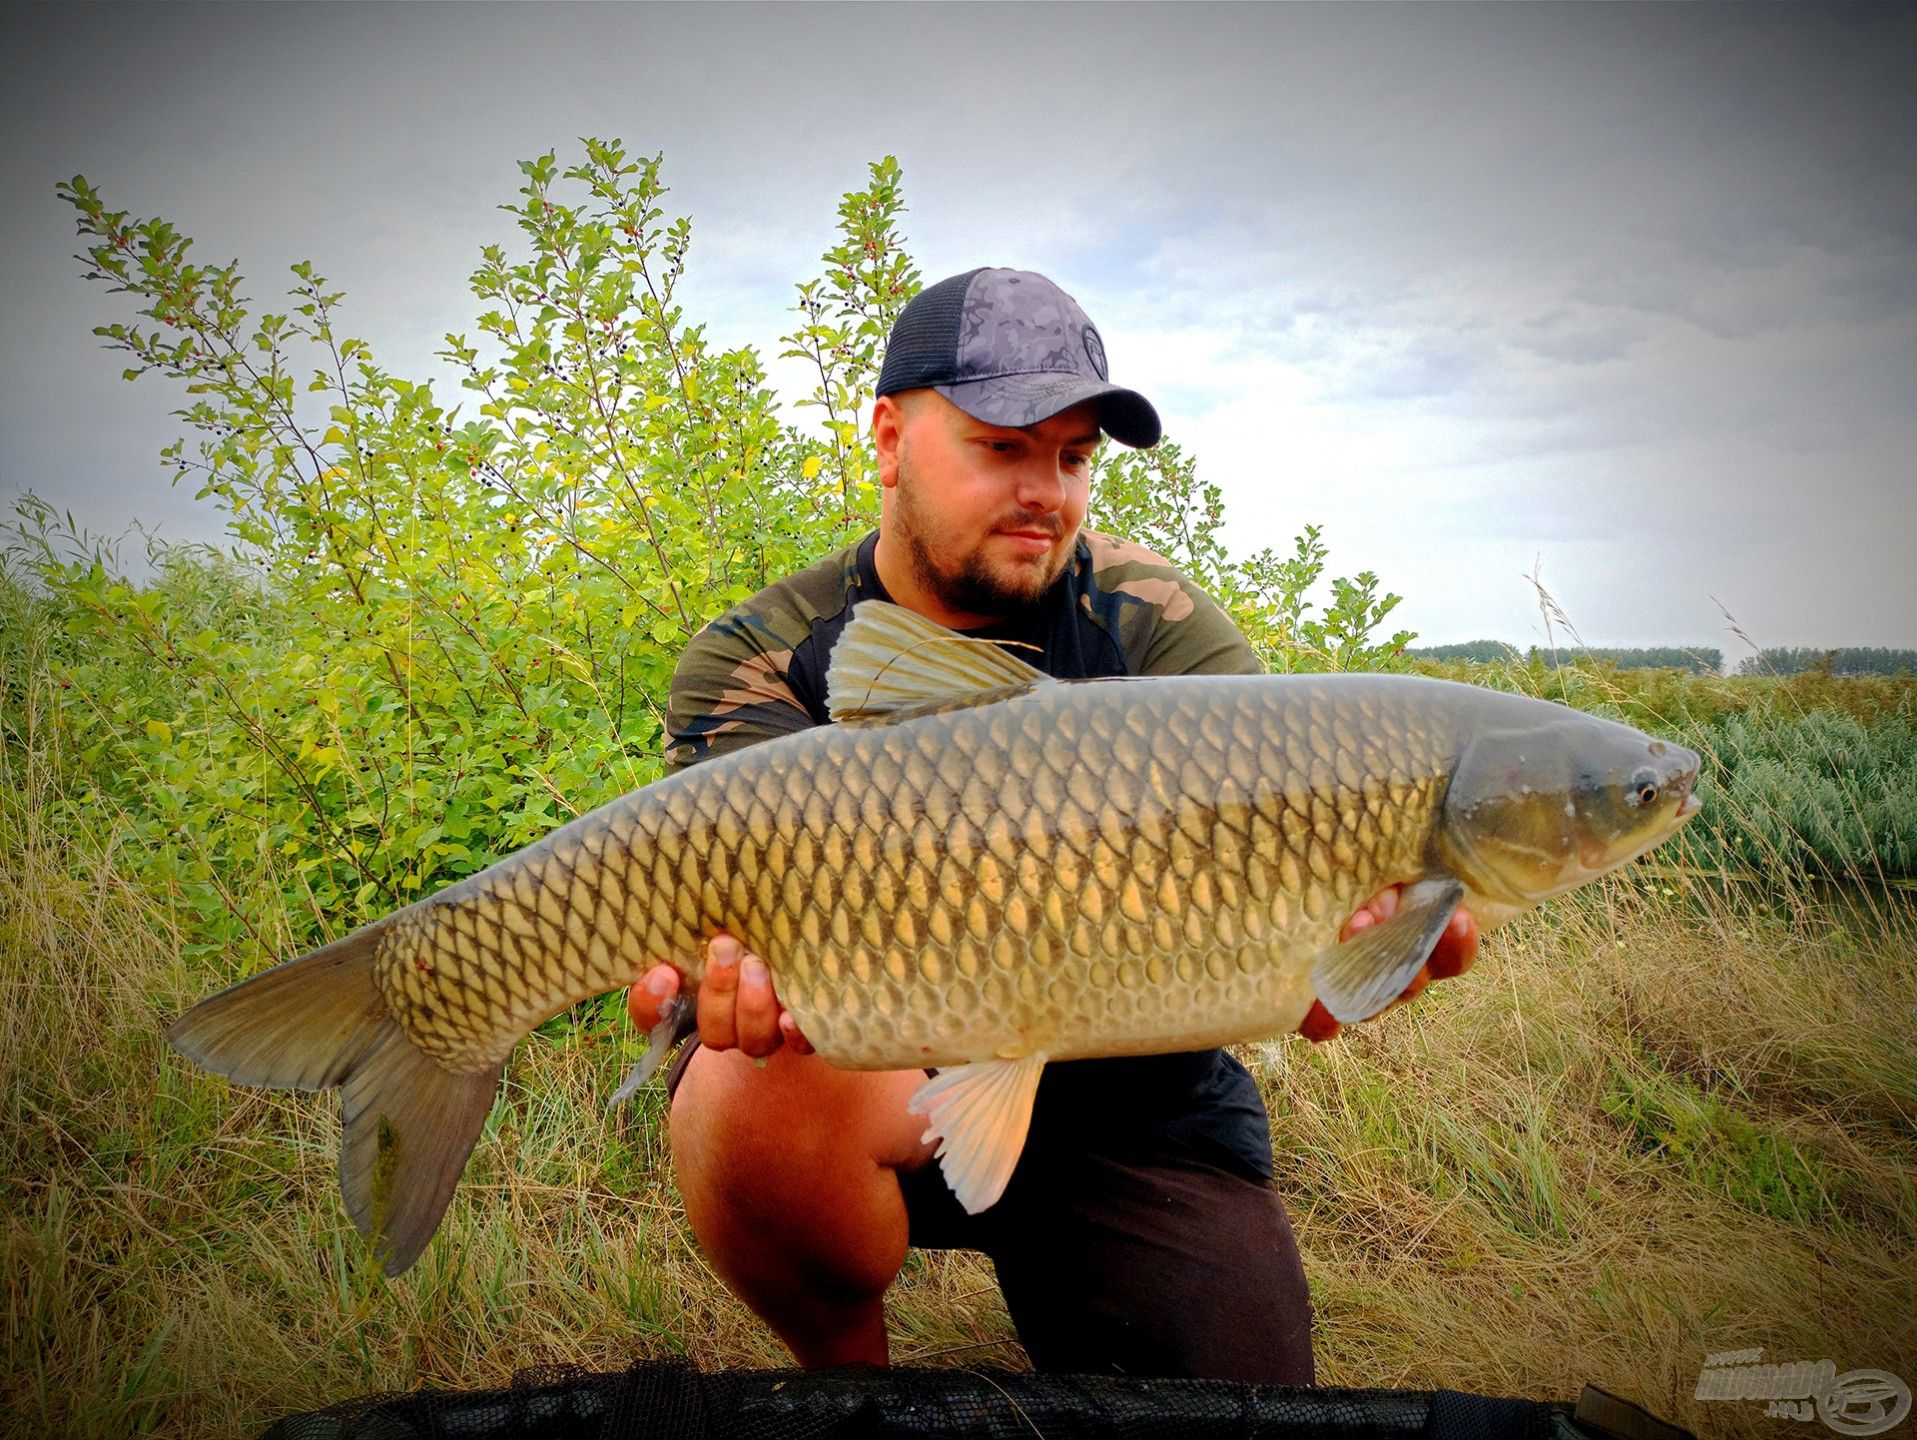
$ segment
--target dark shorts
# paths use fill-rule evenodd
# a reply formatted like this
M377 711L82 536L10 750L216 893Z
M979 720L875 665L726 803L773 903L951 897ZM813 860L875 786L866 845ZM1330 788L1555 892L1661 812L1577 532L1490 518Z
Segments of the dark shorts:
M925 1249L976 1249L991 1258L1020 1339L1036 1369L1058 1373L1199 1377L1252 1383L1313 1384L1310 1301L1301 1261L1283 1205L1268 1181L1147 1139L1119 1153L1047 1149L1024 1156L1002 1200L975 1217L960 1208L936 1163L897 1174L909 1217L910 1243ZM668 1089L675 1089L696 1041L688 1041L668 1072Z

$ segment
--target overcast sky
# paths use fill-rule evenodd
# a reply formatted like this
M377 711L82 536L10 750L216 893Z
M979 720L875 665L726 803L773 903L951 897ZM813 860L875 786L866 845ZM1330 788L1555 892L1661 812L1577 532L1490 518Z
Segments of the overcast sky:
M888 152L905 168L907 240L928 281L983 263L1040 269L1073 291L1104 334L1115 378L1143 390L1224 495L1234 548L1285 547L1304 522L1322 524L1336 570L1376 569L1424 640L1541 640L1533 564L1589 644L1705 644L1739 655L1719 603L1762 645L1917 644L1917 8L1906 6L719 6L153 6L11 6L0 86L0 504L30 488L110 533L138 519L171 539L218 539L221 519L170 486L157 458L182 397L157 375L129 385L90 328L131 314L80 275L70 213L52 186L82 172L117 210L168 216L215 263L238 256L256 301L279 297L290 262L309 257L347 298L343 322L390 370L460 393L432 355L445 331L477 332L466 279L483 243L512 243L516 161L599 134L665 157L670 204L695 222L685 305L717 341L775 351L794 293L833 238L837 198Z

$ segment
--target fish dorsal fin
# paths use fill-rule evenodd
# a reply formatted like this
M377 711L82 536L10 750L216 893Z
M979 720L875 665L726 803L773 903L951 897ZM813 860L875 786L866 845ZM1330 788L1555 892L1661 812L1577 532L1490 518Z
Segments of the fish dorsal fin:
M828 713L834 722L883 720L909 710L993 696L1000 699L1042 683L1052 679L1009 652L1008 643L961 635L903 607L877 600L859 604L832 652L827 674Z
M929 1122L921 1143L937 1142L935 1153L950 1188L967 1214L976 1214L998 1201L1022 1153L1038 1083L1047 1055L1040 1053L1021 1057L975 1062L941 1070L914 1093L907 1112L926 1117Z

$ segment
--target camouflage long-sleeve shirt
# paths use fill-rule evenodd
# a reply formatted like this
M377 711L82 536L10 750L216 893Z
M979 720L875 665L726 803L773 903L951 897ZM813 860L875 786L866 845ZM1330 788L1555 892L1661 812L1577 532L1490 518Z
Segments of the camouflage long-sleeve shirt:
M674 770L775 737L827 722L826 673L830 653L859 601L889 598L875 569L876 533L735 605L694 637L674 672L668 714L668 767ZM1033 646L1020 657L1058 678L1262 672L1256 654L1217 604L1169 562L1142 547L1082 530L1071 563L1040 601L1013 618L971 634ZM1204 1158L1271 1176L1267 1119L1250 1076L1223 1051L1211 1050L1182 1055L1070 1062L1047 1067L1035 1106L1030 1145L1090 1143L1111 1149L1150 1132L1169 1137Z

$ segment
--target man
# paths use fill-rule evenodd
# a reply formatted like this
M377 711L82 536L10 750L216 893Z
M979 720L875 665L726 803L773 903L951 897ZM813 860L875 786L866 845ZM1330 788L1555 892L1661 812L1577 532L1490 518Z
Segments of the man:
M1033 1363L1043 1370L1192 1376L1270 1383L1311 1384L1310 1306L1296 1244L1272 1182L1269 1124L1251 1076L1223 1050L1048 1065L1021 1160L1001 1200L975 1217L957 1206L907 1105L925 1072L845 1072L824 1064L778 1005L766 966L729 936L716 936L698 999L698 1036L672 1069L671 1144L689 1220L713 1265L807 1366L888 1360L882 1298L912 1245L981 1249L993 1258L1009 1309ZM1100 432L1133 447L1157 443L1160 420L1143 396L1110 383L1099 335L1070 296L1035 273L982 268L929 286L902 311L889 342L872 423L883 491L877 534L738 605L695 638L675 674L669 718L675 767L826 720L824 675L831 648L859 600L886 598L957 630L1034 647L1018 653L1056 676L1259 672L1257 656L1211 599L1157 555L1081 529ZM1477 943L1472 919L1461 913L1406 996L1469 965ZM678 972L661 965L631 991L633 1019L649 1030L679 986ZM1347 925L1354 931L1396 912L1396 889L1378 896ZM1328 1039L1339 1027L1317 1006L1300 1031Z

